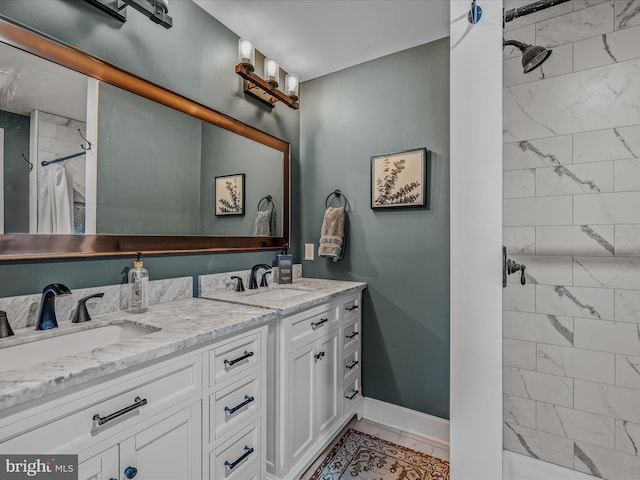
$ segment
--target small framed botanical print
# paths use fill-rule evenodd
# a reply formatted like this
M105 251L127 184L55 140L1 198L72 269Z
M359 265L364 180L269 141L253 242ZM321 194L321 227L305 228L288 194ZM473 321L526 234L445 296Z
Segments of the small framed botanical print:
M414 207L423 208L427 206L427 148L422 148L400 152L371 156L371 209L408 208Z
M228 216L232 215L241 216L245 214L245 174L236 174L232 175L222 176L215 177L215 216Z

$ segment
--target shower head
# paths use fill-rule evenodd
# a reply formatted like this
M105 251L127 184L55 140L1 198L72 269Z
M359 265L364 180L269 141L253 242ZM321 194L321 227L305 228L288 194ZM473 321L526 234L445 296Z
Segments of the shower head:
M551 55L552 51L544 47L536 45L531 45L513 40L503 40L503 47L509 45L514 46L520 50L522 54L522 59L523 73L528 73L541 65Z

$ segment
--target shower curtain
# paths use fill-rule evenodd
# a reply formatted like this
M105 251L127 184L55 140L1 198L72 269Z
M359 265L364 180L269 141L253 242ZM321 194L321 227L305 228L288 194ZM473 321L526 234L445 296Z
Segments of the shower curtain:
M73 197L72 178L70 174L63 164L57 164L44 167L41 169L38 193L38 233L73 234Z

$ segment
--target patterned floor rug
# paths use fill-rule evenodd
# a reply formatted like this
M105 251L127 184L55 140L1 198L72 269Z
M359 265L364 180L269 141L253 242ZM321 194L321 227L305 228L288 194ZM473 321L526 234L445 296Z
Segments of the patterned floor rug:
M309 480L449 480L449 463L431 456L417 452L353 429L348 429L331 450L313 474Z

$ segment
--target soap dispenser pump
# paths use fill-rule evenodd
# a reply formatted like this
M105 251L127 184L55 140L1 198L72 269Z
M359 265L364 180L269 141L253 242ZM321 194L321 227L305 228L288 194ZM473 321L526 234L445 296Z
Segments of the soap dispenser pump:
M147 311L148 307L148 290L149 274L148 270L144 268L141 258L141 252L137 252L133 267L129 270L128 279L130 286L130 290L128 310L131 313L143 313Z

